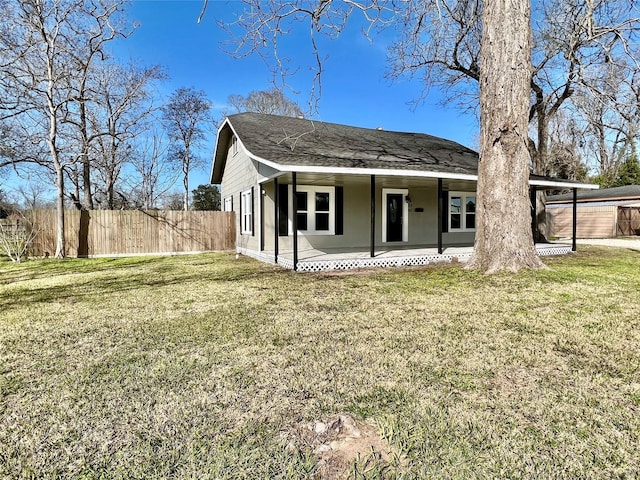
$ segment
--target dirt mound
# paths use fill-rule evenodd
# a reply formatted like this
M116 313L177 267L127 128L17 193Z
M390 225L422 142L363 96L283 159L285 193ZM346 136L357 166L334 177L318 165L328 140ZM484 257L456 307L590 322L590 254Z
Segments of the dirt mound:
M347 415L338 415L328 419L315 421L297 426L293 431L285 434L289 441L288 449L294 449L312 452L318 459L318 469L314 478L326 480L342 479L346 478L357 469L360 473L364 473L371 469L384 470L394 456L391 449L385 440L381 438L376 427L371 424L358 421Z

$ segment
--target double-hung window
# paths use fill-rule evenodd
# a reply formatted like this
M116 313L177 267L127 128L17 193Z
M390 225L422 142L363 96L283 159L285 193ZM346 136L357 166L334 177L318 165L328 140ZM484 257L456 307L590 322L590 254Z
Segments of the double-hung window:
M253 234L253 194L252 190L248 190L241 193L241 234Z
M223 208L225 212L229 212L233 211L233 197L231 196L224 198L224 204Z
M474 231L476 223L476 194L467 192L449 192L449 231Z
M309 234L326 235L335 235L335 187L313 186L299 186L296 190L297 209L296 213L297 227L298 231Z

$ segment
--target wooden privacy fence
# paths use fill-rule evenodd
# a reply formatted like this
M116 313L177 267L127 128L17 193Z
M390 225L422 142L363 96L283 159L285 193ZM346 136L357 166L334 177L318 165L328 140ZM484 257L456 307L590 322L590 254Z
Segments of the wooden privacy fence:
M618 210L618 234L622 236L631 236L640 235L640 207L636 206L620 206Z
M76 257L148 254L164 254L188 252L234 250L235 246L235 218L233 212L202 211L156 211L124 210L120 211L102 210L81 211L68 209L65 213L65 246L67 256ZM54 255L56 245L56 210L36 210L30 214L35 229L38 233L31 249L31 255L38 256Z

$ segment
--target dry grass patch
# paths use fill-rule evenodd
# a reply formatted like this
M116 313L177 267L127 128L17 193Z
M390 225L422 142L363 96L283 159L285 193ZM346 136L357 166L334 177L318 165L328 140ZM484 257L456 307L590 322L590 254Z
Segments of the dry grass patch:
M0 478L317 478L342 475L348 478L630 478L640 477L640 382L640 291L639 252L582 247L579 254L549 260L550 269L517 275L479 276L455 266L426 269L377 270L355 275L297 274L229 255L103 260L34 261L19 265L0 263ZM368 456L342 457L318 450L326 439L292 434L320 421L330 425L338 414L351 417L364 436L382 441Z

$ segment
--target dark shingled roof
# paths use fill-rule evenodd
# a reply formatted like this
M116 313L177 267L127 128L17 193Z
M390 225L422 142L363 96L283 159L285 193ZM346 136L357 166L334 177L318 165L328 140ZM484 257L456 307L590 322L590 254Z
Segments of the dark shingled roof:
M229 116L229 121L244 145L253 155L282 165L349 168L392 169L443 172L477 175L478 153L455 142L424 134L396 132L355 127L312 120L253 113L243 113Z
M577 201L587 201L609 200L620 199L640 199L640 185L629 185L625 186L594 190L582 190L577 192ZM572 201L573 197L572 193L557 195L547 197L547 203L558 202L565 202Z
M288 166L292 169L306 167L316 168L391 170L477 176L478 153L456 142L421 133L407 133L363 128L299 118L253 113L242 113L229 116L219 132L211 179L212 183L221 183L228 146L232 136L229 124L247 150L255 157L282 166ZM573 183L562 179L531 175L530 180Z

